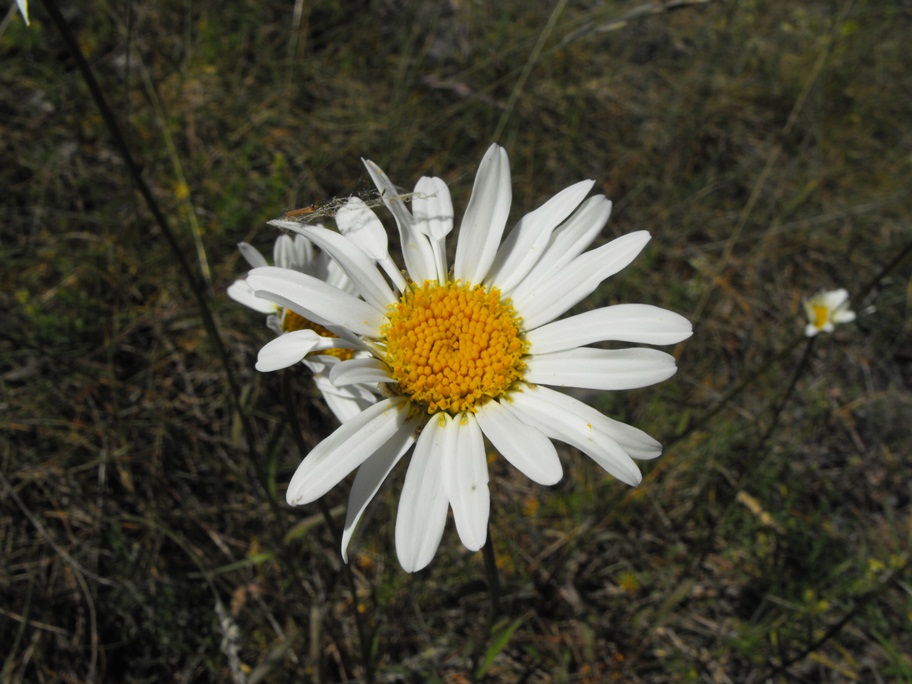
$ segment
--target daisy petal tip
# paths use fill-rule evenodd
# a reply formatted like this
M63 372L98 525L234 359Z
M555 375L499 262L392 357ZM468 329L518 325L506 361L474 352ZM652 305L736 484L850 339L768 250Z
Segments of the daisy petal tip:
M538 483L547 486L553 486L559 483L563 477L563 470L561 466L557 468L540 475L538 479Z
M475 539L461 539L462 542L466 549L473 553L481 550L487 541L486 529L481 536Z
M397 557L402 568L405 572L411 574L419 571L425 568L429 564L431 559L422 559L412 554L407 555L402 553L397 553Z
M642 473L639 468L631 461L629 467L617 472L612 473L616 479L631 487L637 487L642 483L643 477Z

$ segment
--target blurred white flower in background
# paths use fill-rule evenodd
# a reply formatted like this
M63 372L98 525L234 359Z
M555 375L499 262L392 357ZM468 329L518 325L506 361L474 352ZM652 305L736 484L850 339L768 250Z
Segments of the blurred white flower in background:
M805 332L806 337L813 337L822 332L829 333L833 331L836 325L850 322L855 320L856 314L849 309L849 294L844 288L830 291L822 290L809 299L804 300L804 306L808 320Z

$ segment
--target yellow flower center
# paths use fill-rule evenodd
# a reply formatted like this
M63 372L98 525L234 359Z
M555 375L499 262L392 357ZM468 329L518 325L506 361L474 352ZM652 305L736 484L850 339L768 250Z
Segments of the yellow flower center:
M529 345L520 336L520 320L509 300L502 300L498 289L451 282L442 285L427 280L422 286L414 286L404 293L400 301L390 307L388 322L382 330L386 345L386 361L398 386L398 391L419 405L426 406L429 414L447 410L452 416L464 411L473 412L486 401L502 396L521 379L525 365L521 360Z
M819 304L813 304L811 308L814 318L813 325L819 330L823 329L828 320L830 312L827 306Z
M289 332L308 329L312 330L322 337L335 337L331 332L322 326L312 322L300 315L289 309L285 309L282 318L281 328L283 332ZM353 358L353 350L349 349L329 349L311 353L306 356L321 355L333 356L343 361Z

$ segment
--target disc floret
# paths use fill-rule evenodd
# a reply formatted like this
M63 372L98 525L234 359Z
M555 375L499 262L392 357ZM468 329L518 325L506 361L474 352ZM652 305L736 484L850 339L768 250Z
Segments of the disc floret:
M386 342L385 356L400 394L407 396L416 404L424 406L429 414L446 411L453 415L463 412L473 412L486 401L504 396L522 377L525 366L522 359L529 345L521 338L520 320L509 299L503 300L499 289L468 285L458 281L440 285L435 281L425 281L423 285L410 287L397 302L390 307L388 324L381 331Z

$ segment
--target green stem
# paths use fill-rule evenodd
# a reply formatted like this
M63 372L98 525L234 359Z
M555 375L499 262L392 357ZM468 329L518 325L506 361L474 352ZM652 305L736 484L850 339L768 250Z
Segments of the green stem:
M489 593L491 600L489 614L489 630L496 620L499 613L500 591L499 572L497 567L495 554L489 526L486 542L482 548Z
M515 107L516 103L533 68L541 55L545 43L553 31L559 17L567 5L567 0L559 0L551 14L546 25L542 31L513 89L492 137L495 142L499 140Z
M499 575L489 524L486 541L482 549L490 603L488 609L488 614L484 630L478 641L472 649L471 664L474 681L479 681L482 674L479 670L482 657L500 613L500 586Z

